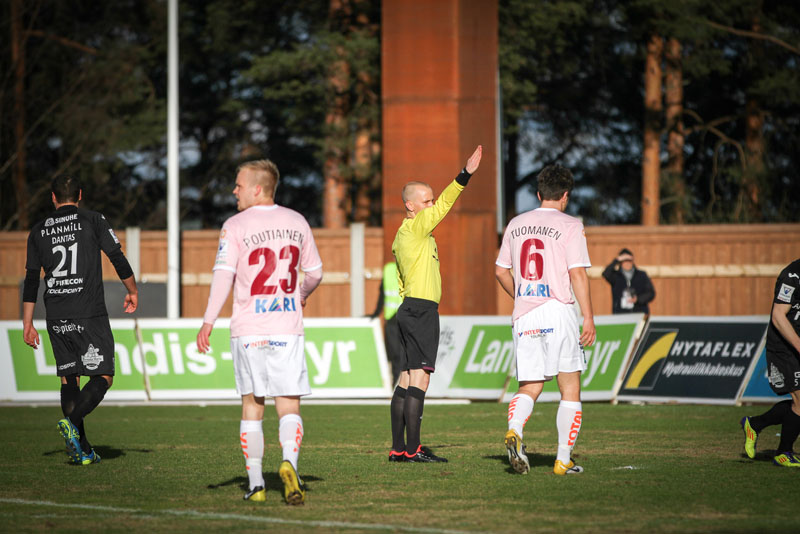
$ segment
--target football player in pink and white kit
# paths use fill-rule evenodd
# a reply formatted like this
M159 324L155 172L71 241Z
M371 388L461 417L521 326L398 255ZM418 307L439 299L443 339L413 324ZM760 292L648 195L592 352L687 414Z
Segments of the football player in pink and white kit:
M522 440L524 426L533 411L534 403L542 391L544 382L556 377L562 400L557 411L558 451L553 473L560 475L579 473L583 471L570 457L581 426L580 376L586 365L583 348L594 344L596 334L586 269L591 266L583 226L579 220L564 213L574 182L571 172L558 164L544 167L538 176L538 196L542 207L516 216L507 226L496 263L496 276L502 287L515 301L512 320L519 390L510 402L508 412L508 430L504 439L510 463L515 471L524 474L531 469ZM583 329L579 332L577 316L574 309L573 290L583 316Z
M274 195L280 174L274 163L268 160L246 162L239 167L234 191L240 213L226 220L221 231L204 323L196 337L199 352L208 352L210 332L233 285L234 289L233 309L230 327L232 353L237 392L242 396L242 418L240 426L240 439L249 480L249 490L244 496L245 500L264 501L266 497L262 467L264 440L262 425L265 396L273 397L279 421L279 439L283 452L278 473L284 484L284 494L287 504L304 504L305 487L297 472L297 463L303 435L303 424L300 414L300 397L310 393L304 350L303 308L309 295L321 283L322 263L308 223L302 215L290 209L274 204ZM306 274L300 284L299 269Z

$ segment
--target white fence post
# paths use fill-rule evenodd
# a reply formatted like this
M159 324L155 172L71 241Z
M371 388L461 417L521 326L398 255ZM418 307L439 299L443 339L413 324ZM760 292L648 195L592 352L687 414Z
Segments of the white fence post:
M365 297L365 223L354 223L350 225L350 308L352 317L362 317L365 313L364 301Z

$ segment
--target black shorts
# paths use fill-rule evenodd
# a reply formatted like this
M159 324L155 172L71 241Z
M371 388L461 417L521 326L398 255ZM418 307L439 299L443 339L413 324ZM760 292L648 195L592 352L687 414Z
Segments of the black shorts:
M75 374L83 376L102 375L108 375L113 376L115 371L114 340L107 315L83 319L53 320L46 321L49 336L53 350L57 368L57 376L66 376Z
M779 395L783 395L800 390L800 359L797 352L790 348L768 344L766 352L767 368L767 374L770 386L775 393Z
M406 297L396 313L403 350L400 356L400 365L403 370L416 369L423 369L431 372L435 371L435 366L439 340L439 326L438 303L429 300Z

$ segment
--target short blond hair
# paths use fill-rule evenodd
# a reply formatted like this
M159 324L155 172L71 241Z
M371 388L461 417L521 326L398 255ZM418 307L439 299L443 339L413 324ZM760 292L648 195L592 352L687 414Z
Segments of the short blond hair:
M237 173L243 170L249 170L254 171L253 175L257 185L261 186L264 193L270 198L274 198L280 176L279 171L275 163L268 159L261 159L246 162L241 164L237 167Z
M404 205L410 198L410 190L415 187L422 186L432 190L431 186L426 183L418 181L411 181L406 184L403 188L402 193L402 198Z

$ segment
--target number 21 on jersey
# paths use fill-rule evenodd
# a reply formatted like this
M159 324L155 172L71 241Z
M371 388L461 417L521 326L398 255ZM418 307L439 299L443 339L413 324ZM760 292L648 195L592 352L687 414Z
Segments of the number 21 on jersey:
M62 277L76 274L77 270L77 259L78 243L75 243L67 248L62 245L58 245L52 248L53 255L60 254L60 260L57 267L53 270L52 275L54 277ZM69 262L69 271L64 270L67 264Z

